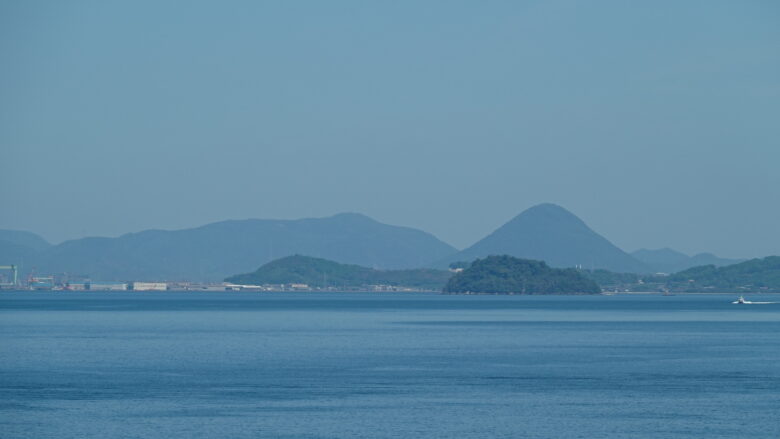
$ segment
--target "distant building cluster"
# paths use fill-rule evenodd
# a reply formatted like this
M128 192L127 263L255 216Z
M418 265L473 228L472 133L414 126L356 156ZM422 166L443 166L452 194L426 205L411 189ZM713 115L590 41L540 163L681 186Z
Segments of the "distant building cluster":
M317 287L302 283L251 285L238 284L226 282L218 283L176 282L122 281L109 281L91 280L87 276L69 275L31 275L24 279L18 279L16 266L0 266L0 290L53 291L126 291L158 292L165 291L220 292L310 292L326 291L383 292L409 292L424 291L419 289L387 285L366 285L359 287Z

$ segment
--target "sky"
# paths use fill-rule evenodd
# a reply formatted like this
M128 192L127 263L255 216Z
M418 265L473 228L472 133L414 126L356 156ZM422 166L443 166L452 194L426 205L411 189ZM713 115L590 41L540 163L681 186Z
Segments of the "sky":
M323 217L346 211L363 213L385 223L420 228L457 247L464 249L528 207L547 201L564 206L624 250L669 247L691 254L708 251L724 257L756 257L780 253L780 2L774 1L372 1L4 1L0 4L0 183L3 189L0 228L35 231L54 243L85 236L114 236L150 228L179 229L226 219Z

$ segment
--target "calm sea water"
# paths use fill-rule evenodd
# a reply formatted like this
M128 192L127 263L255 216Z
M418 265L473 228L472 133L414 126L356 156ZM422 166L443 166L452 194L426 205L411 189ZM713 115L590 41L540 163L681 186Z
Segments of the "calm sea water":
M741 306L731 305L732 296L454 296L398 294L58 293L0 293L0 438L415 438L780 438L780 304ZM780 301L780 296L755 296L751 300Z

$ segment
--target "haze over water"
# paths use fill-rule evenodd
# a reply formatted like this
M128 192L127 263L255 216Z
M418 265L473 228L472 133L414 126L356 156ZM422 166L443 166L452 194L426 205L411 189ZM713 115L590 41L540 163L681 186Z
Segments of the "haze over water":
M7 0L0 3L0 152L0 183L4 189L0 229L30 230L55 243L90 236L115 236L150 229L183 229L229 219L326 217L341 212L360 212L384 223L423 229L462 250L525 209L546 201L568 207L624 250L669 247L691 255L706 251L727 258L756 258L780 253L780 209L776 188L780 186L780 124L780 3L772 0L615 1L392 1L171 1Z
M774 0L602 1L421 1L0 0L0 288L30 287L30 291L0 291L0 439L339 438L780 439L780 298L748 294L755 305L732 305L737 295L596 295L600 291L779 291L780 256L780 2ZM489 259L463 271L444 292L593 292L592 296L478 296L474 295L301 293L302 288L440 288L450 272L410 271L422 267L466 266L477 258ZM295 293L199 292L238 288L240 281ZM503 255L546 261L519 261Z
M735 306L728 295L640 296L450 296L413 294L54 293L5 293L0 296L0 428L3 437L36 438L302 437L307 438L511 437L544 438L777 438L780 434L780 340L780 305ZM773 301L755 294L751 300Z

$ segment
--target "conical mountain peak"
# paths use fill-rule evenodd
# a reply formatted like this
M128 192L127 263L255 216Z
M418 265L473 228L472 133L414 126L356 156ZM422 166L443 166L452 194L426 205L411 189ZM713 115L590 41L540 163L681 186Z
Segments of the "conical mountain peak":
M552 215L569 216L577 218L575 215L563 207L559 205L552 203L542 203L531 207L520 213L520 215Z
M581 266L587 268L601 268L619 272L647 272L647 267L589 228L586 223L574 214L561 206L549 203L544 203L532 207L524 211L483 239L453 257L451 261L469 261L491 255L508 255L522 258L542 260L555 267L568 267Z
M587 228L587 225L578 217L568 210L558 205L550 203L539 204L527 209L516 216L505 225L519 225L529 223L540 223L552 225L563 225L568 224L572 226L584 227Z

